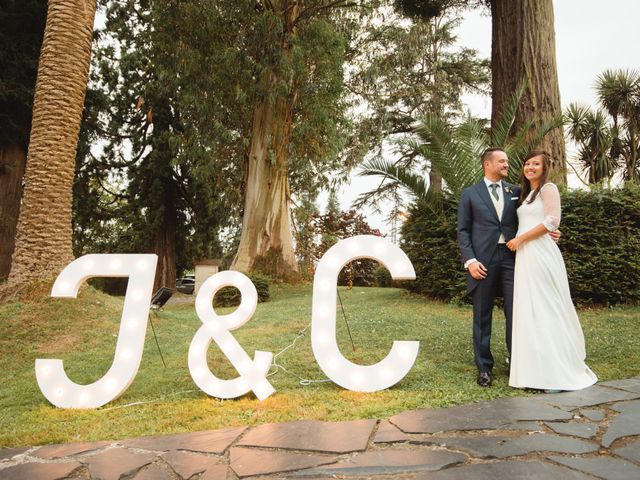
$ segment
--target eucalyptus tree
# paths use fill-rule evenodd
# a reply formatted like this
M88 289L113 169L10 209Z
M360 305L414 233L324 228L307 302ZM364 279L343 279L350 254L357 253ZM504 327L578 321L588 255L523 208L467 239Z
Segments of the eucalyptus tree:
M22 188L22 182L26 164L33 98L39 54L43 36L47 10L47 0L7 0L0 12L0 42L3 46L3 51L0 57L0 280L6 279L9 273L14 245Z
M24 192L18 222L15 249L8 284L14 291L17 284L24 284L34 279L53 276L73 258L72 247L72 187L74 175L75 157L90 63L96 0L49 0L44 38L40 54L33 106L33 113L26 167Z

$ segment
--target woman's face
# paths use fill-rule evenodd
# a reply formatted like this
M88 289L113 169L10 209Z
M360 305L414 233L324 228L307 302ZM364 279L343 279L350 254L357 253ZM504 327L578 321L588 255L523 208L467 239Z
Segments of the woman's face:
M544 173L544 160L542 156L533 157L527 160L524 165L524 176L531 182L539 182L542 177Z

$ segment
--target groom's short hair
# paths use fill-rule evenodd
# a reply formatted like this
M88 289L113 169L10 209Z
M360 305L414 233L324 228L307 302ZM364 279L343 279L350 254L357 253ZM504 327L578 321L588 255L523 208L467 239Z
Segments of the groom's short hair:
M482 153L480 158L481 162L481 165L484 169L484 164L485 160L488 160L491 155L495 152L497 151L504 152L506 153L504 149L500 147L491 147L489 148L488 148Z

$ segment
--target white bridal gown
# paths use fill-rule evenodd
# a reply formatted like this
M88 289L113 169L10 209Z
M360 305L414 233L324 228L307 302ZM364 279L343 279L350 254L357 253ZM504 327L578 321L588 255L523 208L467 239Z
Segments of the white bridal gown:
M521 245L516 254L514 289L512 352L509 385L513 387L543 389L578 390L594 384L598 379L585 363L585 341L578 317L571 298L565 265L559 248L548 234ZM557 187L551 183L546 183L532 204L525 201L518 209L519 235L543 223L550 232L558 228L560 221L560 197Z

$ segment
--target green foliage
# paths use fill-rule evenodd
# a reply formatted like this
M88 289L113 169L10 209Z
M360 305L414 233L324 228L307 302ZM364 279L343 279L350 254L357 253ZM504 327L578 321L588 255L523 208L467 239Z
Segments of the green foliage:
M635 304L640 302L640 188L628 187L623 189L583 191L568 191L562 193L562 237L559 244L566 264L573 301L580 304L597 305ZM411 209L409 218L402 227L402 247L412 261L417 279L406 284L407 288L430 297L450 301L462 301L465 296L466 284L456 239L456 201L446 201L441 216L434 215L430 209L423 204L417 204Z
M466 289L466 275L461 265L457 242L457 203L453 201L445 201L440 215L435 215L430 208L423 203L418 203L411 208L408 218L403 225L401 230L402 236L401 247L411 260L416 273L416 279L405 283L404 286L414 292L423 294L429 297L449 301L459 301L463 299Z
M217 292L213 300L213 305L217 307L223 307L238 306L241 301L240 291L234 287L225 287ZM273 281L267 276L256 272L253 272L248 275L255 287L258 294L258 302L260 303L267 302L270 298L270 289Z
M640 187L629 186L623 189L614 189L610 190L595 188L591 192L577 191L569 192L562 195L562 219L561 230L563 234L560 244L568 272L572 295L575 301L588 304L611 305L626 303L640 303Z
M393 280L390 273L387 268L381 266L377 266L373 272L374 280L374 285L377 287L387 288L393 286Z
M26 149L31 127L31 113L40 48L44 32L47 10L47 0L4 0L0 12L0 43L2 50L0 57L0 144L17 144Z

